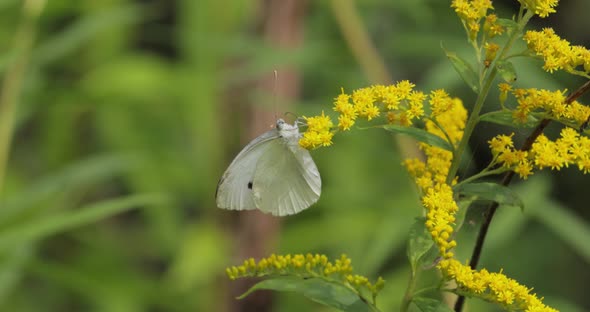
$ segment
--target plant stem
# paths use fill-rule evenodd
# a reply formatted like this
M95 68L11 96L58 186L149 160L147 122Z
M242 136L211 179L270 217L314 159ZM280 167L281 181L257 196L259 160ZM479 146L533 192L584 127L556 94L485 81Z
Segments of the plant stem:
M400 312L404 312L408 311L409 305L410 305L415 294L414 293L414 288L415 290L419 270L412 270L411 277L408 282L408 287L407 285L406 291L402 300L402 303L400 308Z
M480 229L474 248L469 265L473 269L477 268L488 230L494 215L498 207L498 203L494 203L489 206L484 215L484 220ZM550 119L543 119L540 123L527 138L520 149L522 151L529 151L537 138L544 130L551 121ZM570 104L590 89L590 81L589 80L566 98L565 105ZM501 182L501 185L506 186L510 183L514 175L514 171L509 171L504 176ZM454 310L458 312L462 311L465 299L465 296L459 296L455 304Z
M479 120L479 116L492 84L497 72L496 64L498 60L503 60L515 41L522 32L526 24L533 15L534 14L528 10L518 24L518 28L513 31L506 44L499 55L490 67L492 70L488 72L488 73L484 80L484 86L480 88L480 93L479 93L475 104L467 122L462 139L457 149L457 154L459 157L453 159L447 178L447 183L450 184L456 175L460 164L461 158L467 148L468 142ZM477 65L482 66L482 63Z
M461 185L464 184L468 183L472 181L480 179L487 176L493 175L500 174L507 171L508 169L504 167L500 167L492 170L485 170L467 178L454 185L453 187L456 188Z
M8 67L1 87L0 100L0 197L2 194L8 159L9 157L14 128L15 119L18 100L22 86L24 75L26 71L36 32L36 23L42 11L45 4L45 0L26 0L23 6L23 15L22 20L17 30L14 40L14 47L13 51L15 58Z
M515 41L521 34L525 26L535 13L527 10L518 22L518 27L511 34L498 57L494 61L491 66L492 69L484 79L485 83L484 87L480 88L480 92L477 99L472 112L467 122L462 139L457 150L458 159L453 159L447 178L447 183L451 183L457 173L461 159L460 158L463 154L468 144L469 139L475 127L479 120L479 115L497 72L496 64L498 60L503 60ZM470 262L471 268L475 269L479 260L487 232L492 219L498 206L498 203L493 203L489 208L484 215L484 221L480 229L472 255ZM532 141L529 142L531 146L535 139L545 128L549 121L544 119L535 130L539 129L539 131L533 139L532 137L536 130L531 135ZM457 312L462 311L465 300L465 296L459 296L453 309ZM502 185L507 186L514 175L514 171L509 171L504 176L502 180Z

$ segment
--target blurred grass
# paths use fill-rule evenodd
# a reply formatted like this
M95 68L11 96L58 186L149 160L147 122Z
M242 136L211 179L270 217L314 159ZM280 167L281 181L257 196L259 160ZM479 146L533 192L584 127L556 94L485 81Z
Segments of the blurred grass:
M249 105L272 110L269 99L252 81L280 66L290 65L299 69L304 77L296 114L312 115L324 110L330 115L332 100L343 86L347 91L371 84L347 45L329 2L309 1L305 12L304 43L300 49L285 50L272 46L260 36L259 3L242 0L220 2L211 0L145 1L118 0L98 1L49 1L39 21L38 34L24 78L17 113L4 192L0 200L0 311L224 311L229 299L223 267L235 264L230 217L236 213L218 210L214 202L215 185L226 166L239 147L237 138L243 135ZM337 135L333 147L312 152L324 180L321 201L303 213L283 220L277 253L321 252L333 256L348 253L358 271L372 277L383 275L387 281L380 304L387 311L397 310L410 271L404 254L408 230L421 209L412 184L400 164L402 160L390 135L373 129ZM532 201L522 215L518 209L501 211L484 255L490 270L506 268L507 272L568 312L590 307L583 285L590 279L588 266L586 177L570 176L566 174L547 176L516 188ZM469 105L474 96L459 79L439 48L441 40L461 56L469 53L460 25L445 2L431 1L400 2L369 0L352 3L394 80L410 79L425 91L443 87ZM16 53L10 48L20 16L20 1L0 1L0 69L3 78ZM535 62L519 64L519 82L523 85L574 89L577 81L542 74ZM280 294L275 305L277 311L326 311L301 297ZM499 128L483 124L473 141L474 167L486 163L486 142ZM465 224L463 254L467 256L475 228ZM494 306L475 302L472 311L496 311ZM567 197L554 190L569 184ZM499 4L496 11L508 9Z

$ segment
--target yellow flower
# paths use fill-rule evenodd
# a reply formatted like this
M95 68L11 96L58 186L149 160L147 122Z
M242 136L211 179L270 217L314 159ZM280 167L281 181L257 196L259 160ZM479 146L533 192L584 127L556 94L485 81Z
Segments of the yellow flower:
M323 110L321 116L307 117L304 116L308 128L303 134L299 141L299 145L304 148L308 149L312 149L321 146L330 146L332 143L332 139L334 134L331 131L333 124L330 117L325 115Z
M486 16L484 24L484 30L491 39L497 35L501 35L505 30L501 25L497 24L497 16L494 14L490 14Z
M560 137L556 141L552 141L542 134L533 142L530 152L520 151L515 149L512 142L511 136L499 135L489 141L490 148L498 163L518 174L521 178L525 179L532 174L534 168L541 169L548 167L554 170L559 170L564 167L575 166L584 173L590 172L590 138L581 135L574 129L567 127L561 130Z
M426 96L423 92L417 91L412 91L410 95L408 96L409 108L407 111L408 116L410 119L419 118L423 116L424 114L423 103L426 98Z
M578 74L576 67L583 66L582 70L587 74L590 70L590 51L582 46L576 46L572 47L568 41L560 38L551 28L545 28L541 31L527 31L523 38L526 42L530 50L543 58L545 63L543 67L545 70L551 73L557 70L564 70L570 73Z
M571 123L575 123L578 127L584 123L590 115L590 107L583 105L576 101L567 105L565 93L568 90L560 90L552 91L541 89L533 89L517 89L512 92L517 100L517 107L513 112L513 116L517 121L526 122L530 114L534 112L544 112L549 114L552 118L567 124Z
M480 29L480 20L486 16L488 10L493 9L491 0L452 0L451 7L455 9L455 11L466 26L469 31L469 36L471 40L475 39Z
M531 290L525 286L508 277L501 272L497 273L491 273L484 269L479 271L471 269L469 266L462 264L455 259L444 259L438 263L438 268L440 269L447 280L455 280L459 289L463 292L469 293L484 299L502 304L507 310L514 311L523 311L556 312L558 311L545 305L540 300L535 294L530 294Z
M429 102L431 110L431 117L437 116L447 111L451 108L453 104L453 100L448 94L445 90L439 89L431 92Z
M350 130L350 129L354 124L355 120L348 115L343 115L345 114L338 116L338 121L339 121L338 125L339 129L344 130Z
M496 54L500 47L497 44L493 43L487 42L484 44L485 54L485 60L484 60L486 67L489 67L492 61L496 58Z
M273 254L257 262L252 258L245 260L243 264L239 266L234 266L226 268L226 273L231 280L247 277L261 277L273 275L281 275L296 276L302 278L321 278L333 282L345 283L349 285L360 293L365 289L372 293L373 297L377 296L383 287L385 282L384 278L379 277L375 284L372 284L367 277L361 275L353 274L352 261L344 254L333 262L329 261L327 256L319 254L297 254L277 255Z
M537 16L544 18L550 14L556 12L555 8L558 4L559 0L519 0L519 2L529 10L533 11Z
M508 136L506 135L499 135L493 138L489 141L488 142L493 155L497 155L503 152L507 149L513 148L514 144L512 140L512 136L515 134L513 133Z

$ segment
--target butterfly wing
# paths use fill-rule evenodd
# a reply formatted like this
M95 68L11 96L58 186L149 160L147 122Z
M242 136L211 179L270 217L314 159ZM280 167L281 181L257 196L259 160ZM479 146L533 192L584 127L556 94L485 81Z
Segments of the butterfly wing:
M300 147L296 141L292 142L282 138L269 142L264 154L259 159L254 172L253 185L253 192L254 202L261 211L278 216L284 216L297 213L307 208L319 199L321 191L321 177L315 164L308 151Z
M251 210L256 208L253 198L252 188L254 172L261 157L271 145L272 142L279 138L278 130L274 129L264 133L252 141L237 155L221 178L218 184L216 194L216 203L219 208L234 210Z

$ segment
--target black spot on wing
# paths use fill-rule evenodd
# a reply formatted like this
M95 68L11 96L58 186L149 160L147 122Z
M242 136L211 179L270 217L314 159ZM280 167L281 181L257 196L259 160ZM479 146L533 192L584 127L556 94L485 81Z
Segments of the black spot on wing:
M248 186L247 184L248 189L250 189L251 190L253 186L253 182L252 181L248 182Z

